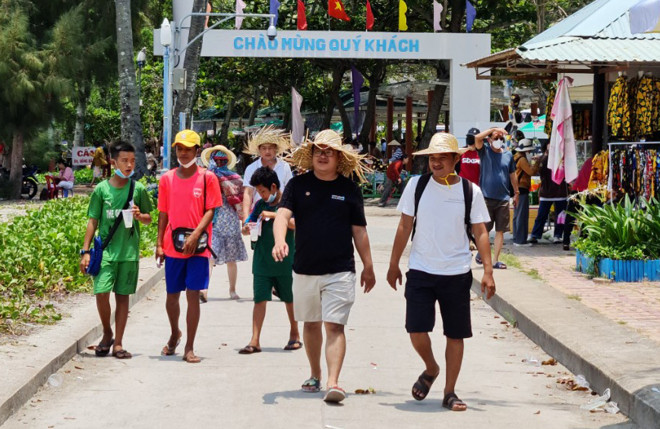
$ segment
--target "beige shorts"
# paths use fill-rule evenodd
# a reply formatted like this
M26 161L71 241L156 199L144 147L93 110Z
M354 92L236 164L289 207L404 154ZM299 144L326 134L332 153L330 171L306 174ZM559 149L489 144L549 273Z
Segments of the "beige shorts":
M320 321L346 325L350 311L355 299L355 289L356 275L352 272L342 272L325 275L311 275L293 274L293 292L294 316L297 321L308 322L316 322Z
M96 178L101 178L103 175L103 171L101 167L97 166L93 166L93 177Z

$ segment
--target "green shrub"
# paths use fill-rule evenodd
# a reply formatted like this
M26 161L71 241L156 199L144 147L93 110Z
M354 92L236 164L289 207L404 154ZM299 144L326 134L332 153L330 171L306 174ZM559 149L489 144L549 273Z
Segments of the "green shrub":
M52 323L61 318L50 301L69 293L87 292L91 291L92 282L90 277L79 272L79 254L86 228L89 196L71 198L50 200L43 207L29 211L26 215L13 218L10 223L0 224L0 317L0 331L15 331L21 323ZM148 226L141 226L141 256L153 255L157 234L157 213L154 209L152 216L154 221Z
M575 245L578 250L595 259L609 258L619 260L629 260L660 259L660 207L655 199L648 201L641 200L637 208L626 195L622 203L611 205L605 203L602 207L594 205L583 205L576 218L582 230L586 232L586 236L578 240Z

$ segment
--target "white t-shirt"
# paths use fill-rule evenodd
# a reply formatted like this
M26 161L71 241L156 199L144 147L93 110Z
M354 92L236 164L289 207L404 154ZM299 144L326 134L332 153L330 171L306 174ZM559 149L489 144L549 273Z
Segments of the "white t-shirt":
M470 269L472 256L469 247L469 240L466 233L464 220L465 208L462 185L460 182L449 186L441 184L431 178L423 193L419 202L417 224L409 259L409 268L437 275L455 275L467 273ZM470 217L472 224L489 222L490 218L481 189L471 182L473 190L473 198ZM397 208L399 212L414 217L414 196L419 177L412 177L406 186Z
M292 177L292 173L289 164L277 157L277 161L273 169L277 175L280 182L280 190L283 191L287 183ZM260 158L259 158L247 166L244 174L243 183L245 187L253 188L250 184L251 177L257 169L263 166ZM261 199L258 193L254 191L252 206Z

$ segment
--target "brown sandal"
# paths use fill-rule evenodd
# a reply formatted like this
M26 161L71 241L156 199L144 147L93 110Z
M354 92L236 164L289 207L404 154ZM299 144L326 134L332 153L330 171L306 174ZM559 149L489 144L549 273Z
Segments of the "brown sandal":
M175 354L176 353L176 349L180 343L182 337L182 333L183 332L179 331L179 335L177 340L174 346L170 348L169 342L164 346L161 352L161 355L166 356L170 356Z
M200 363L201 359L197 356L195 355L193 350L190 350L184 354L183 360L189 363Z
M130 359L132 358L132 354L126 350L122 348L122 349L114 351L113 350L112 356L118 359Z

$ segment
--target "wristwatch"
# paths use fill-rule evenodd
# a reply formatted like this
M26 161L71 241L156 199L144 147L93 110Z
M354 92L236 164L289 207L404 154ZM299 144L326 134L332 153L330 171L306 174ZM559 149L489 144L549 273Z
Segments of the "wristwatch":
M80 256L82 256L86 254L90 254L91 253L90 250L87 250L81 249L79 253L80 253Z

